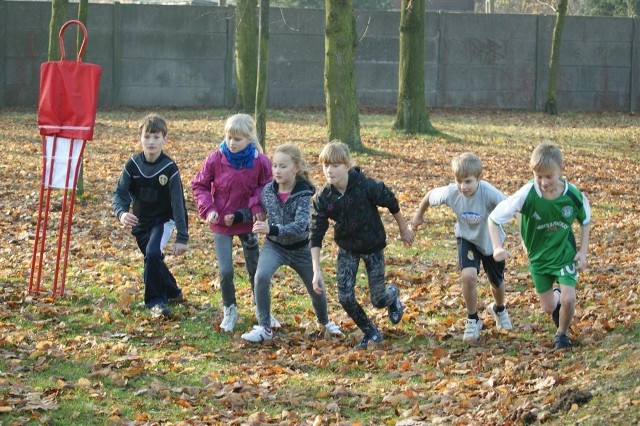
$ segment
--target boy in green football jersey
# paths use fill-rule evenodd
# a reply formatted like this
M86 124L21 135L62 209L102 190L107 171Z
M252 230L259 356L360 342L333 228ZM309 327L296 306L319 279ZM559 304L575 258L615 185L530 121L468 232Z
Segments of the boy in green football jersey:
M570 347L571 342L567 335L575 312L576 294L575 290L578 274L586 268L590 228L591 212L588 200L575 186L561 177L564 166L562 153L559 148L551 144L540 144L532 153L530 163L534 178L497 206L488 218L489 233L493 244L493 256L496 261L501 261L511 256L510 252L504 249L499 232L501 226L520 212L520 230L530 263L529 268L534 286L544 312L551 314L557 329L554 339L554 349L558 350ZM572 228L572 223L577 220L580 225L580 246L578 250ZM559 287L553 288L554 282L558 282Z

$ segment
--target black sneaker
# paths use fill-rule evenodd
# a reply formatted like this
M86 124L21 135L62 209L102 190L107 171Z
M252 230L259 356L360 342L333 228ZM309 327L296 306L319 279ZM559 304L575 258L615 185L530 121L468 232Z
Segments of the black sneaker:
M170 311L166 304L160 303L159 303L150 308L150 309L152 317L155 318L167 317L170 315Z
M561 305L559 302L556 307L552 313L552 318L554 323L557 329L559 326L559 318ZM553 291L558 293L559 295L561 291L559 288L554 288L554 290Z
M567 348L571 348L572 344L570 340L566 334L563 334L559 333L555 335L554 340L554 350L561 350Z
M384 340L380 332L377 328L374 328L374 331L369 334L365 334L364 338L362 340L355 348L356 349L366 349L368 345L368 343L372 342L375 343L380 343Z
M399 289L394 285L392 284L388 287L394 295L394 299L392 303L388 308L388 315L390 320L393 324L397 324L401 321L404 311L404 307L401 302L399 298Z
M182 291L180 291L177 296L168 298L168 304L170 305L174 305L182 303L185 301Z

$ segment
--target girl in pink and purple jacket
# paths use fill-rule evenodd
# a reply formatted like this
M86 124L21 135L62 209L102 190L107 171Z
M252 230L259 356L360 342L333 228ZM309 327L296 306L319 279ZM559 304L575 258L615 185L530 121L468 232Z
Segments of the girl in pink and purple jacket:
M232 333L238 317L235 292L232 250L232 240L234 235L238 236L241 242L252 289L259 256L258 237L252 231L252 222L256 220L265 220L266 216L260 202L260 198L263 188L272 179L271 162L257 142L255 123L252 117L246 114L237 114L228 118L225 124L225 138L218 149L209 154L201 169L190 183L200 217L206 220L214 234L214 244L224 308L224 316L220 326L223 331Z

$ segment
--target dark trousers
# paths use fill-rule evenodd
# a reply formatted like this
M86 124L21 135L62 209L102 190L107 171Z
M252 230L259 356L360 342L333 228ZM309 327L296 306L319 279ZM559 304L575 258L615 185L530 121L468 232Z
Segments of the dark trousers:
M169 298L176 298L181 292L173 275L172 275L164 261L163 245L166 244L173 230L173 221L166 221L164 222L158 222L149 229L143 230L137 229L132 232L140 250L144 256L144 279L145 289L144 300L146 308L150 308L159 303L167 304Z

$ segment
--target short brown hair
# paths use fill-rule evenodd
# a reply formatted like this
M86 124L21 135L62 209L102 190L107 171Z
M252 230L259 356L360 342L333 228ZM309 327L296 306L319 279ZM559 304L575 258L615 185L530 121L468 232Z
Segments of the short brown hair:
M460 180L472 176L476 178L479 178L482 172L482 163L479 157L473 153L469 152L466 152L453 158L451 162L452 170L457 180Z
M167 135L168 129L165 119L158 115L153 113L151 113L144 117L139 123L139 128L142 133L154 133L161 132L164 137Z

